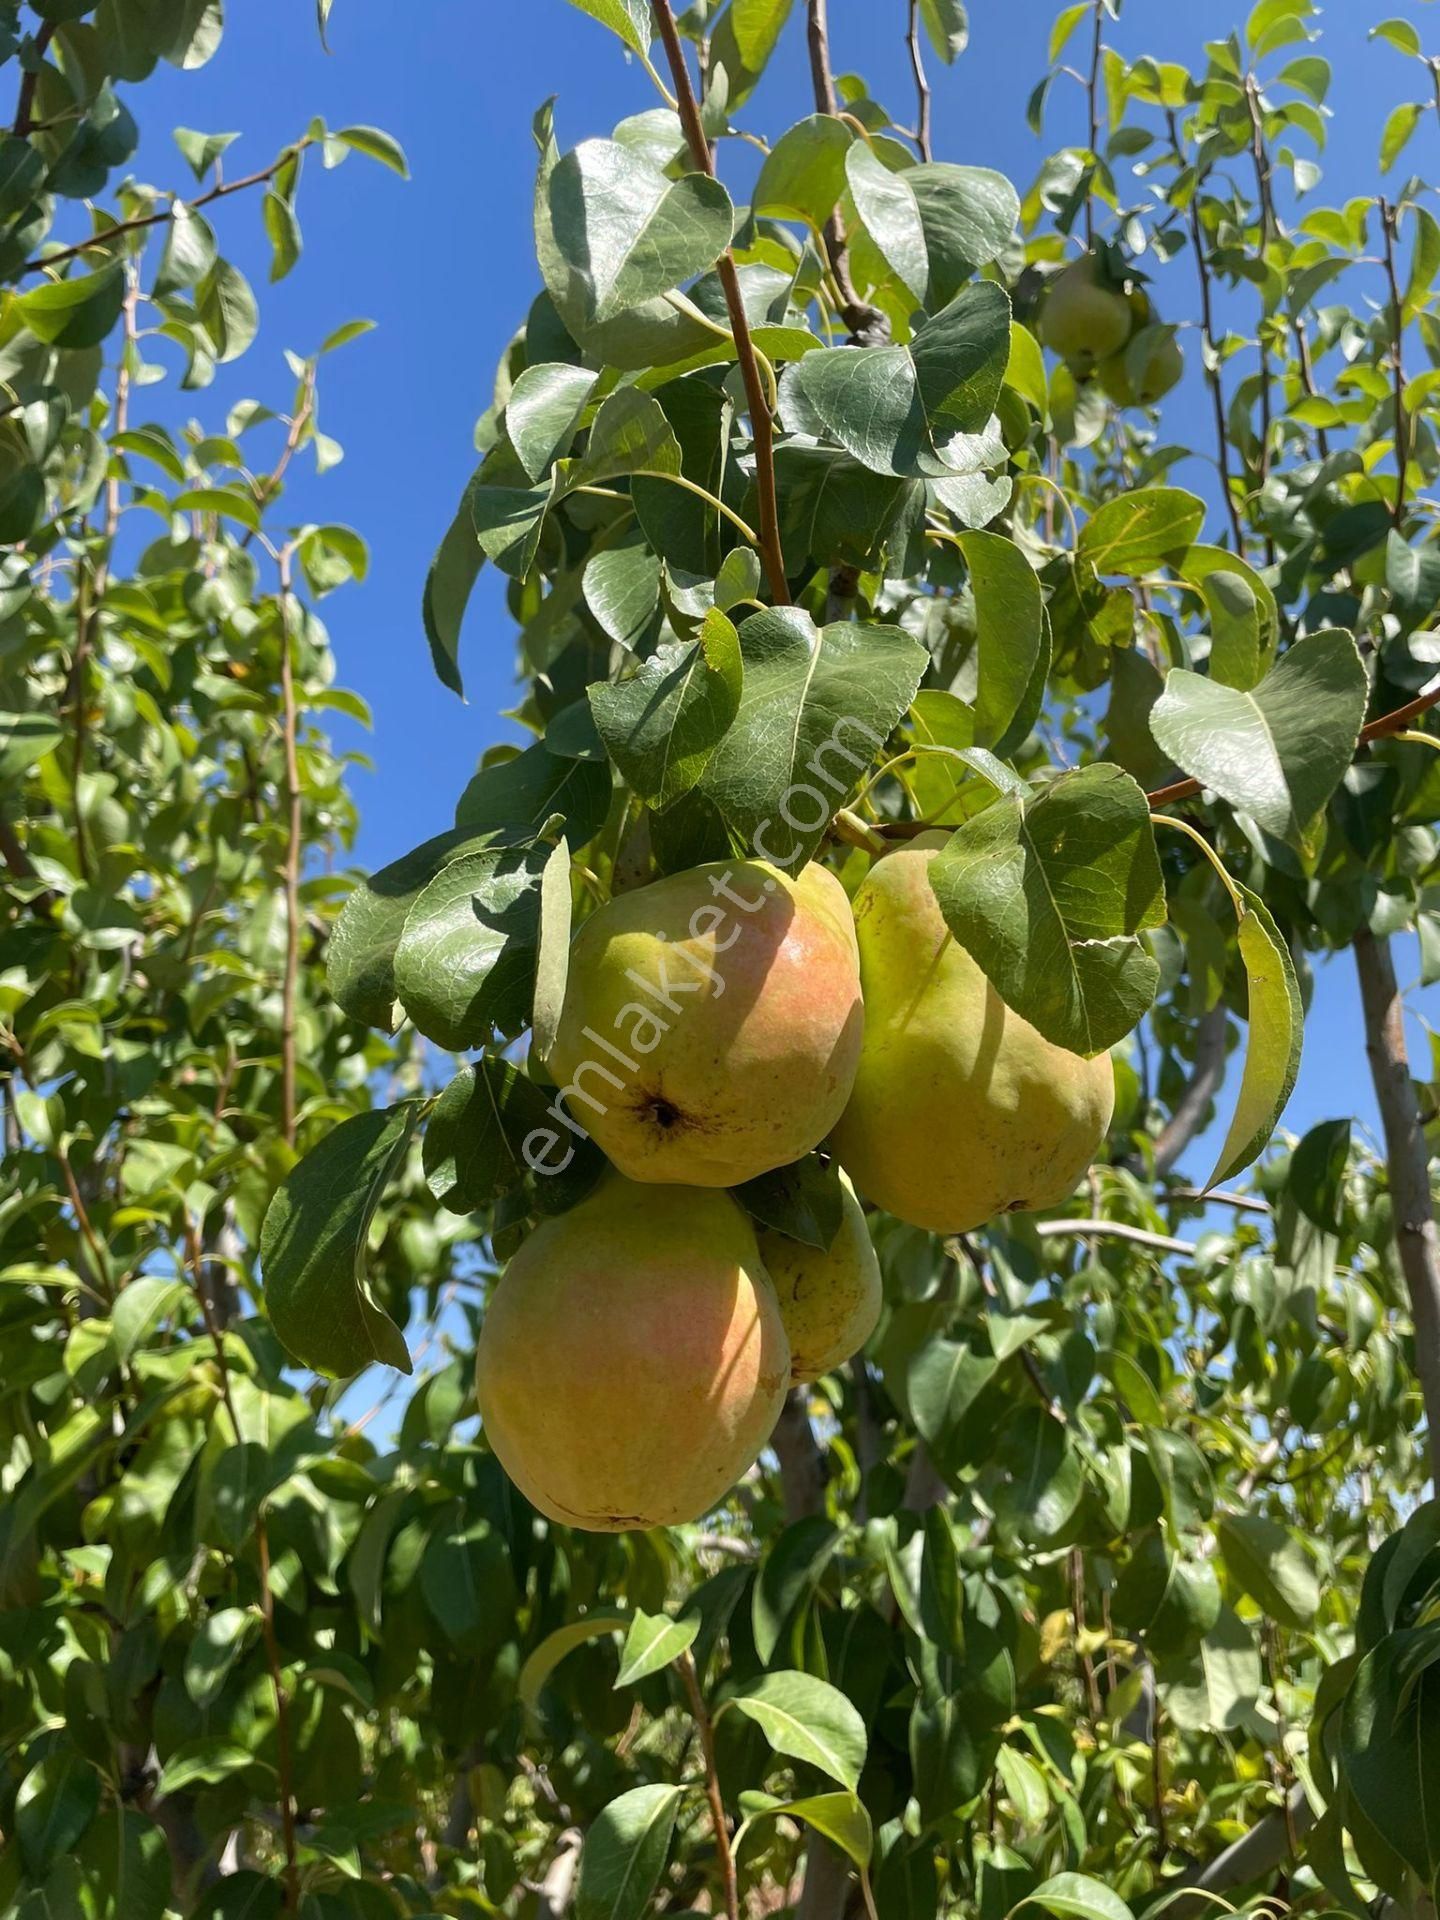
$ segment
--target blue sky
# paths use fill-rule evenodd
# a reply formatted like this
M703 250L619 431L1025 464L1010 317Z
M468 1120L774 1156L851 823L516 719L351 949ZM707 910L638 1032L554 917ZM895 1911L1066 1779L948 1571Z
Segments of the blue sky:
M371 755L376 771L355 777L363 824L356 859L371 868L444 827L480 752L505 730L495 715L513 702L514 641L496 578L481 577L462 652L469 704L462 704L432 677L418 614L425 569L473 465L473 421L489 402L493 368L537 287L530 228L532 112L554 93L562 145L609 130L618 117L656 104L648 78L605 31L560 0L417 0L405 8L375 0L334 0L329 57L319 49L310 0L246 0L232 7L221 53L199 74L160 73L137 94L146 134L136 171L156 184L179 185L186 174L169 129L244 130L227 163L232 177L265 164L318 113L334 128L360 121L385 127L406 147L413 175L408 184L359 157L327 176L312 158L301 195L305 255L289 280L270 289L257 200L238 195L214 211L222 250L255 278L263 312L257 344L205 394L181 396L185 409L215 425L242 394L285 403L291 388L282 349L309 351L342 320L365 315L377 329L326 364L321 387L321 424L345 446L345 461L321 480L298 468L288 493L289 517L351 523L371 542L371 578L326 604L341 679L368 699L377 720L372 737L336 732ZM1024 101L1042 70L1053 9L1048 0L972 0L972 47L948 72L932 60L937 154L1006 171L1023 190L1046 150L1083 135L1080 89L1063 80L1052 95L1044 146L1024 126ZM1426 75L1390 48L1366 43L1369 21L1406 12L1439 45L1435 9L1407 0L1381 7L1331 0L1319 48L1334 64L1332 139L1313 199L1327 205L1373 190L1381 125L1397 99L1424 96ZM1346 956L1322 970L1290 1126L1350 1112L1374 1124L1352 969ZM836 70L858 69L901 119L911 116L913 93L903 42L905 0L830 0ZM1128 0L1116 45L1200 65L1202 41L1238 26L1246 10L1231 0ZM775 64L744 118L771 136L810 108L799 6ZM1192 382L1167 410L1166 437L1203 450L1212 444L1207 404ZM1192 269L1185 254L1158 279L1159 304L1173 319L1194 312ZM1424 172L1440 166L1440 129L1427 117L1406 160ZM1213 499L1213 470L1196 458L1175 476ZM1400 954L1402 982L1417 972L1412 945ZM1202 1167L1208 1142L1192 1150L1194 1172Z

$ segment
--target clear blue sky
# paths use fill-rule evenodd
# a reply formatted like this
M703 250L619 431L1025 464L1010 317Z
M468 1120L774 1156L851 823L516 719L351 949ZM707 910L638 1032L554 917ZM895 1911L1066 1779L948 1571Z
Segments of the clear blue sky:
M185 173L168 129L244 130L228 161L232 176L264 164L317 113L333 127L365 121L394 133L410 156L410 184L357 157L327 176L311 156L300 202L306 252L290 280L270 289L256 201L239 195L217 210L221 248L255 278L262 302L262 332L248 355L184 407L214 424L242 393L284 403L290 388L281 350L309 351L340 321L365 315L378 329L325 366L321 424L345 445L345 462L321 480L298 470L288 496L291 518L349 522L371 542L371 578L326 605L342 680L370 701L377 725L364 746L377 770L355 776L363 827L357 860L374 867L449 824L455 798L513 699L514 641L495 576L481 577L462 655L470 704L459 702L432 678L418 612L425 569L473 465L472 423L489 401L494 365L537 288L530 227L533 109L554 93L562 145L608 131L620 116L656 104L649 81L609 34L560 0L334 1L330 57L318 48L311 0L247 0L231 9L221 53L197 75L163 70L137 93L146 133L137 171L157 184L178 185ZM1080 89L1062 80L1051 97L1045 147L1024 126L1024 100L1044 67L1050 0L972 0L972 46L948 73L933 62L936 150L942 157L1000 168L1024 190L1044 151L1082 136ZM1335 65L1331 143L1312 200L1331 205L1373 190L1380 128L1396 99L1425 96L1420 68L1365 36L1371 21L1405 12L1440 51L1440 19L1420 0L1330 0L1319 48ZM1350 1112L1373 1124L1375 1109L1361 1048L1353 973L1345 956L1322 972L1289 1126ZM835 67L864 71L874 93L907 119L914 99L902 40L906 0L830 0ZM1248 8L1232 0L1128 0L1116 45L1200 66L1202 41L1240 25ZM744 119L772 136L810 107L798 4L779 57ZM1202 395L1189 390L1167 409L1166 437L1208 450L1211 430ZM1160 305L1176 319L1195 310L1186 254L1159 277ZM1406 162L1440 173L1440 130L1427 118ZM1213 499L1213 471L1195 459L1176 476ZM1416 974L1413 944L1400 955L1402 980ZM1209 1144L1191 1150L1197 1173Z

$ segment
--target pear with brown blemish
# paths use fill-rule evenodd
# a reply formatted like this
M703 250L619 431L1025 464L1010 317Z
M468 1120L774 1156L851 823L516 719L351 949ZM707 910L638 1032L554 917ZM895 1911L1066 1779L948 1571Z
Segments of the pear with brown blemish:
M929 834L879 860L855 897L865 1006L865 1040L853 1095L833 1138L837 1156L867 1200L913 1226L940 1233L966 1232L1007 1211L1038 1211L1067 1201L1103 1141L1113 1110L1113 1069L1108 1053L1086 1060L1050 1042L1005 1004L971 955L950 935L928 880L928 867L948 835Z
M585 922L574 940L564 1007L546 1066L563 1096L563 1108L629 1179L728 1188L800 1158L829 1133L848 1099L858 1061L863 1023L855 932L848 899L833 874L812 863L795 878L764 862L739 860L703 865L615 897Z

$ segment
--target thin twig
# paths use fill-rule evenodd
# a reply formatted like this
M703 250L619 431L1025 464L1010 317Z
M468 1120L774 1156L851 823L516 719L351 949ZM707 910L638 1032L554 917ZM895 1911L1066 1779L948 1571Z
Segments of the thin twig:
M1409 423L1404 398L1405 377L1403 363L1403 347L1404 315L1396 268L1395 255L1399 211L1383 197L1379 203L1384 239L1384 259L1390 302L1392 329L1392 352L1397 478L1395 498L1392 509L1392 521L1399 528L1404 516L1407 470L1409 462Z
M1223 492L1234 536L1237 554L1244 554L1244 533L1232 486L1225 404L1215 338L1210 280L1199 210L1198 179L1189 201L1188 221L1198 276L1202 315L1202 352L1207 380L1211 392L1217 439L1218 463ZM1174 111L1169 111L1167 119L1177 158L1184 164L1178 121Z
M838 213L832 212L824 227L822 237L828 263L841 299L841 313L853 341L863 338L884 319L877 310L860 299L849 273L846 235ZM815 107L818 113L835 116L840 110L830 60L827 0L807 0L807 41Z
M675 1663L683 1681L700 1740L705 1770L705 1787L711 1815L715 1848L720 1868L727 1920L739 1920L738 1882L729 1826L719 1782L712 1721L704 1699L693 1657L687 1649Z
M176 207L181 203L177 196L166 209L118 223L84 240L30 260L19 271L22 276L47 270L64 264L87 253L106 248L116 239L174 220ZM208 192L185 204L191 210L198 210L222 198L268 183L292 160L312 142L307 136L288 148L267 168L231 182L218 184Z
M254 1528L259 1569L262 1634L276 1708L276 1738L284 1861L284 1911L299 1913L300 1885L289 1718L289 1703L284 1684L282 1659L276 1630L268 1530L262 1505L256 1512ZM195 1293L216 1357L221 1393L237 1448L246 1444L233 1397L222 1335L204 1279L204 1250L198 1222L189 1216L186 1223L187 1248Z
M286 802L286 848L284 874L286 913L286 941L282 998L281 1043L281 1131L287 1145L294 1145L296 1120L296 1008L299 962L300 911L299 894L302 833L302 795L298 768L297 735L298 725L289 613L292 596L292 550L288 545L280 555L280 680L282 699Z
M1068 1238L1094 1235L1121 1239L1157 1250L1192 1256L1198 1251L1193 1244L1173 1237L1158 1234L1126 1224L1091 1217L1080 1219L1047 1220L1039 1223L1037 1230L1042 1238Z
M1103 0L1094 0L1093 17L1093 34L1090 65L1086 84L1088 115L1088 145L1093 161L1098 163L1099 121L1099 81L1103 47ZM1095 243L1094 202L1093 191L1087 188L1084 209L1087 248L1093 251Z
M1321 397L1316 383L1307 332L1303 315L1295 315L1293 322L1302 387L1308 397L1317 399ZM1316 443L1322 460L1329 457L1329 445L1328 434L1325 428L1319 426L1316 430Z
M746 391L755 456L761 552L775 604L791 604L779 527L774 460L772 415L756 357L733 254L728 246L716 263L725 298L738 361ZM714 178L715 162L704 128L670 0L652 0L652 13L669 62L684 129L694 163L700 171Z
M35 129L33 106L44 55L56 31L56 22L45 21L33 38L33 66L23 74L17 100L17 110L13 130L14 138L26 138Z
M915 144L923 162L930 162L933 158L931 129L932 125L932 94L925 68L920 38L919 0L909 0L907 42L918 102L918 114L915 135Z

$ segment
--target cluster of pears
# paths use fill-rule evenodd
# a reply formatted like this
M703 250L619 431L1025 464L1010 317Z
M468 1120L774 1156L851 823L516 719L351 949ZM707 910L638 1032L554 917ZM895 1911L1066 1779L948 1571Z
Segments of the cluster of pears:
M1079 380L1097 379L1103 391L1117 406L1152 405L1175 386L1183 374L1183 356L1172 327L1160 323L1146 291L1133 281L1117 279L1107 257L1090 251L1068 265L1049 282L1040 312L1039 331L1043 343L1064 360Z
M1114 1086L1108 1054L1089 1061L1053 1045L1009 1009L944 924L926 872L946 834L933 834L880 857L851 902L834 874L812 863L795 878L757 860L702 866L616 897L584 923L573 946L565 1005L547 1067L612 1166L586 1200L540 1225L510 1262L488 1306L476 1362L479 1407L494 1452L530 1502L554 1520L599 1532L682 1524L711 1510L767 1443L791 1383L819 1378L864 1346L881 1316L881 1279L860 1199L927 1231L966 1232L1005 1211L1050 1207L1067 1198L1105 1136ZM727 1189L793 1163L826 1140L844 1171L842 1225L826 1251L754 1223Z

